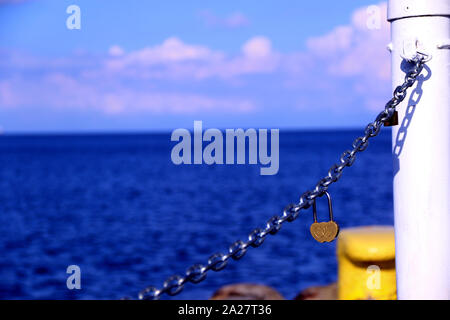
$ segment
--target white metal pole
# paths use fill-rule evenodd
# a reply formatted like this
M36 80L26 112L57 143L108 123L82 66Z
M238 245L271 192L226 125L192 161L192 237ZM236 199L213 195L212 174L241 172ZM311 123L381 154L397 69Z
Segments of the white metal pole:
M402 56L408 58L416 50L432 55L419 80L410 90L408 95L398 107L399 125L394 127L392 133L394 168L394 197L397 291L399 299L450 299L450 0L389 0L388 19L391 23L392 80L393 88L403 82L407 66Z

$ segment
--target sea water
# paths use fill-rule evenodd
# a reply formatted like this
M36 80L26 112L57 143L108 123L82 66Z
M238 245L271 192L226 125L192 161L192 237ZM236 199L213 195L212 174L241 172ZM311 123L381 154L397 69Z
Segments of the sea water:
M233 241L244 238L256 227L263 227L271 215L280 214L286 204L296 202L301 194L315 185L362 131L304 131L292 132L280 130L279 173L272 176L261 176L257 165L174 165L170 157L174 142L170 142L170 134L51 135L0 136L0 299L116 299L126 296L135 297L138 291L149 285L161 286L165 278L175 273L182 273L193 263L204 263L212 253L225 251ZM336 244L318 244L309 234L309 225L313 222L310 209L301 213L294 223L285 223L277 235L268 237L261 247L250 249L240 261L231 261L225 269L218 273L210 271L205 281L198 285L188 284L177 299L207 299L221 286L232 283L249 282L271 285L287 298L292 298L308 286L328 284L336 280ZM392 192L392 163L390 147L390 132L386 130L371 141L369 148L358 156L354 165L346 169L340 181L329 189L333 198L334 216L342 228L355 226L393 223ZM81 290L69 290L66 285L68 265L79 265L81 272ZM321 198L317 204L320 220L328 219L327 202Z

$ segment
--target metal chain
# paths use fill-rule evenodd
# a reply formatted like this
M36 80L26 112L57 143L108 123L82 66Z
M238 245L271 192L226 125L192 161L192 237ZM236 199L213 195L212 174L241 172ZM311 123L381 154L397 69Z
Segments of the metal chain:
M276 215L270 218L264 227L255 229L250 233L246 241L239 240L233 243L229 248L227 253L215 253L210 257L205 265L199 264L194 265L187 269L184 275L174 275L168 278L160 289L156 287L148 287L141 291L138 296L139 300L158 300L162 294L166 293L172 296L176 295L181 292L185 284L189 282L196 284L204 280L209 270L220 271L225 268L230 258L234 260L238 260L243 257L250 247L259 247L268 235L275 235L280 229L283 223L287 221L291 222L295 220L302 209L307 209L312 205L316 198L323 196L331 184L339 180L345 168L350 166L354 163L357 153L366 150L370 138L377 136L380 131L382 124L393 116L396 106L405 99L407 89L413 85L421 72L426 61L427 55L419 54L414 62L413 69L406 73L404 83L396 87L393 93L393 97L386 105L384 110L378 114L375 120L367 125L364 132L364 136L358 137L352 144L353 149L345 151L340 158L340 162L332 166L325 177L318 181L314 189L307 191L301 195L298 204L290 204L285 207L281 216Z

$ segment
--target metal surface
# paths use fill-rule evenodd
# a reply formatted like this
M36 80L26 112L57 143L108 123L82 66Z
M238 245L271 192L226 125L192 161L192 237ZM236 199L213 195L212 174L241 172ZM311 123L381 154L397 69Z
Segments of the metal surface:
M321 243L326 242L330 242L334 240L337 236L339 232L339 227L337 223L333 219L333 215L332 202L331 197L327 191L323 192L326 196L328 201L329 221L325 222L317 222L317 216L316 199L314 200L313 205L313 215L314 223L311 225L310 230L311 234L315 240Z
M450 0L390 0L388 4L388 21L393 21L399 19L411 17L430 16L446 16L450 15Z
M395 111L392 117L388 120L384 122L384 126L389 127L390 127L398 125L398 111Z
M275 235L280 229L285 222L293 222L299 215L301 210L307 209L315 203L316 198L323 196L331 184L337 181L341 178L344 169L351 166L356 159L357 153L366 150L368 146L370 138L377 136L381 129L384 122L388 120L393 116L396 106L405 99L407 89L412 86L423 69L425 61L427 57L418 53L411 69L407 73L402 84L395 88L392 99L388 101L384 110L379 113L375 120L367 125L364 132L364 136L359 137L353 142L351 150L347 150L341 155L339 163L333 165L330 169L325 177L319 180L314 189L305 192L300 198L298 203L288 205L280 216L277 215L270 218L264 227L255 229L251 232L245 241L239 240L233 243L229 248L227 253L217 253L212 255L204 265L200 264L191 266L183 275L175 275L168 278L163 284L161 288L153 287L147 287L138 294L138 299L143 300L152 300L159 299L162 294L176 295L183 290L184 285L189 282L194 283L198 283L204 280L209 270L215 271L219 271L224 269L230 259L237 260L243 257L250 247L259 247L264 241L268 235Z
M450 0L432 1L427 0L409 4L411 9L416 15L399 17L391 22L392 44L392 78L393 84L400 80L408 66L402 59L403 52L410 50L403 47L413 39L417 49L426 51L432 58L427 64L423 73L418 79L417 84L410 93L398 107L400 125L393 128L392 135L394 170L394 200L396 252L397 286L399 299L450 299L450 70L450 48L448 39L450 39ZM391 14L406 1L393 0L389 2ZM426 16L430 12L434 12L433 16Z

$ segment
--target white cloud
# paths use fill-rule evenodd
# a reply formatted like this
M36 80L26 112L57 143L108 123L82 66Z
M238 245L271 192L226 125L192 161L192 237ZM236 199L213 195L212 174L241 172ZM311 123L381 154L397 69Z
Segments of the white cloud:
M162 63L180 62L194 60L206 60L211 58L215 55L211 50L204 46L192 45L186 44L176 37L172 37L165 40L161 45L145 48L131 53L127 55L126 60L127 63L138 63L142 65L149 65Z
M105 84L99 83L93 85L62 73L50 73L42 77L38 82L30 79L16 78L7 82L0 82L0 105L11 108L13 107L43 105L57 109L63 108L99 110L107 114L138 113L144 112L148 113L189 114L199 112L244 113L254 110L255 106L251 100L243 98L221 97L212 97L202 94L174 92L161 90L141 89L130 87L125 87L119 84Z
M204 46L187 44L175 37L168 38L161 44L126 53L120 50L120 55L116 54L105 62L105 70L98 70L95 72L111 72L129 77L156 79L203 79L215 77L228 79L234 77L247 74L272 72L277 68L279 61L279 55L272 50L271 42L267 37L258 36L250 39L242 45L241 54L231 57L222 52L212 50ZM113 51L119 51L116 47Z
M204 46L186 44L176 37L170 37L161 44L126 53L125 55L123 50L120 50L120 54L111 54L115 57L107 60L105 64L108 69L117 71L135 68L139 68L145 72L146 68L165 66L193 62L208 63L211 61L223 58L220 52L215 52ZM118 52L118 47L113 50Z
M132 112L177 113L181 114L204 111L213 112L217 111L237 113L248 112L265 106L256 103L254 97L266 93L253 90L242 96L215 93L206 84L218 80L216 87L228 88L238 81L251 84L251 79L244 76L267 74L274 76L274 83L281 94L291 93L293 104L298 100L306 107L320 106L324 108L345 110L354 106L355 101L369 109L383 107L382 101L386 98L386 91L390 89L389 52L384 48L389 41L389 28L384 15L380 17L380 29L368 29L367 24L368 14L365 7L354 12L350 23L340 26L321 36L308 39L307 50L282 54L273 49L270 39L263 36L255 36L243 43L239 53L232 55L202 45L185 43L179 38L171 37L155 45L128 52L118 45L112 45L102 58L80 54L60 59L44 59L29 55L0 52L0 67L2 71L0 81L0 107L19 107L39 104L44 106L97 109L110 114ZM380 2L380 12L385 14L386 4ZM196 84L200 89L194 89Z
M352 15L351 24L338 26L325 35L308 39L307 44L308 49L307 56L309 61L313 61L313 64L318 72L324 72L323 79L327 78L331 81L339 81L339 79L354 79L353 86L345 89L353 95L358 95L363 101L364 106L369 109L379 109L383 107L383 102L390 87L390 53L385 49L390 40L389 24L386 17L387 5L384 1L378 4L379 10L375 11L381 15L375 18L379 21L378 28L369 28L369 19L373 19L366 7L356 10Z
M109 51L108 51L110 55L115 57L122 56L124 53L124 49L117 45L114 45L110 47Z
M353 12L352 21L350 25L338 27L323 37L313 38L308 41L314 52L320 51L326 57L329 62L331 73L353 76L365 74L370 74L381 80L389 80L389 75L390 63L389 54L386 47L390 40L389 31L389 24L386 20L387 7L386 3L380 3L380 29L368 29L367 24L368 14L366 8L362 8Z
M243 53L249 58L254 58L258 59L260 58L264 58L268 56L272 53L272 48L271 41L267 38L262 36L258 36L252 38L245 43L242 48Z

